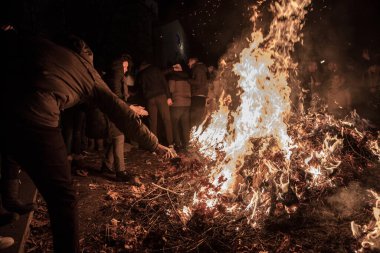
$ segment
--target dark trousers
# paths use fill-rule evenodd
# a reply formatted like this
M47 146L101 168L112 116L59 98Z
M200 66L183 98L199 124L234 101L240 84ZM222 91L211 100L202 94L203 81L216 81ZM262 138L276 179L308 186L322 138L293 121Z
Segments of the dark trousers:
M184 107L171 107L171 117L173 129L174 142L177 147L184 147L188 146L189 142L190 134L190 108L191 107L188 106Z
M197 126L195 127L197 127L203 122L205 115L205 109L206 101L206 97L200 96L195 96L191 97L191 108L190 115L191 127Z
M5 154L1 154L1 179L4 180L15 180L19 179L20 167L18 163L9 155Z
M66 143L67 151L70 155L72 153L75 154L80 154L83 149L84 151L84 142L83 144L84 134L85 114L80 107L73 107L65 110L62 114L61 121L63 134L65 143Z
M148 99L147 104L147 109L149 114L149 118L150 130L157 136L158 114L159 113L163 121L164 126L166 135L167 145L172 145L173 143L173 137L172 126L169 107L167 103L167 99L165 95L161 95Z
M76 196L71 176L70 167L67 158L66 147L61 132L60 128L20 125L14 125L1 130L1 153L12 157L30 177L46 202L48 208L53 235L54 249L54 253L75 253L79 252L78 218L77 203Z

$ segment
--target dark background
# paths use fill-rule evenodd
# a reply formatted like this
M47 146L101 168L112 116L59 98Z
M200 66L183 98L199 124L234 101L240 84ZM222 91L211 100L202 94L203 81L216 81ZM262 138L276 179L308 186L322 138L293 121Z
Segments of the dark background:
M185 35L182 39L185 43L183 59L192 56L197 56L206 63L216 65L219 58L233 41L243 34L247 34L251 25L249 19L251 14L248 8L257 1L250 0L101 0L9 0L1 5L1 23L11 22L20 30L26 30L43 34L49 37L53 38L63 33L73 33L85 39L95 52L95 59L105 59L126 50L138 61L149 59L154 60L161 65L166 64L156 60L163 55L162 34L161 27L174 21L179 21L180 26L174 26L172 33L176 33L175 29L183 29ZM305 57L338 57L335 55L349 55L353 57L357 57L362 48L366 47L373 51L377 51L380 40L380 0L314 0L306 20L304 45L301 50Z

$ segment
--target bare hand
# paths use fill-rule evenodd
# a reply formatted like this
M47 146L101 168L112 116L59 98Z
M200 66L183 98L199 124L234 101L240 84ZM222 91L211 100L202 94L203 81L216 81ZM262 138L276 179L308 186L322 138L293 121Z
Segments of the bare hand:
M176 64L172 66L174 71L178 71L176 72L181 71L182 71L182 66L180 64Z
M148 114L148 113L145 109L144 107L136 105L130 105L130 109L134 111L137 115L142 116L147 116Z
M156 153L161 156L165 159L169 159L173 158L177 156L176 151L175 153L174 149L171 149L160 144L158 144L157 148L155 150Z
M173 102L171 98L169 98L167 99L167 103L170 107L173 103Z

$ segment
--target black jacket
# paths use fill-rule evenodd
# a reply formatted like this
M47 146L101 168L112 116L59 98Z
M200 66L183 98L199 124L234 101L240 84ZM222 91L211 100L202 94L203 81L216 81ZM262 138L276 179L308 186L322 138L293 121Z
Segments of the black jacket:
M113 61L111 65L107 71L106 69L106 75L105 73L104 79L112 91L120 98L124 100L125 100L124 79L124 75L122 62L120 59L116 59L118 60Z
M166 80L164 75L159 68L152 65L149 65L138 74L136 82L138 86L139 86L145 99L149 99L160 95L166 95L167 99L171 97L168 84Z

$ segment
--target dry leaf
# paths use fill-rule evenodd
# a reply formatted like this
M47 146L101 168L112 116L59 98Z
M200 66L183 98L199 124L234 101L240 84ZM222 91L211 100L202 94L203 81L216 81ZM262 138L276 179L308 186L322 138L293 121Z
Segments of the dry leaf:
M110 189L107 193L107 197L108 197L113 200L116 200L120 198L120 196L118 192L115 192L111 190Z

